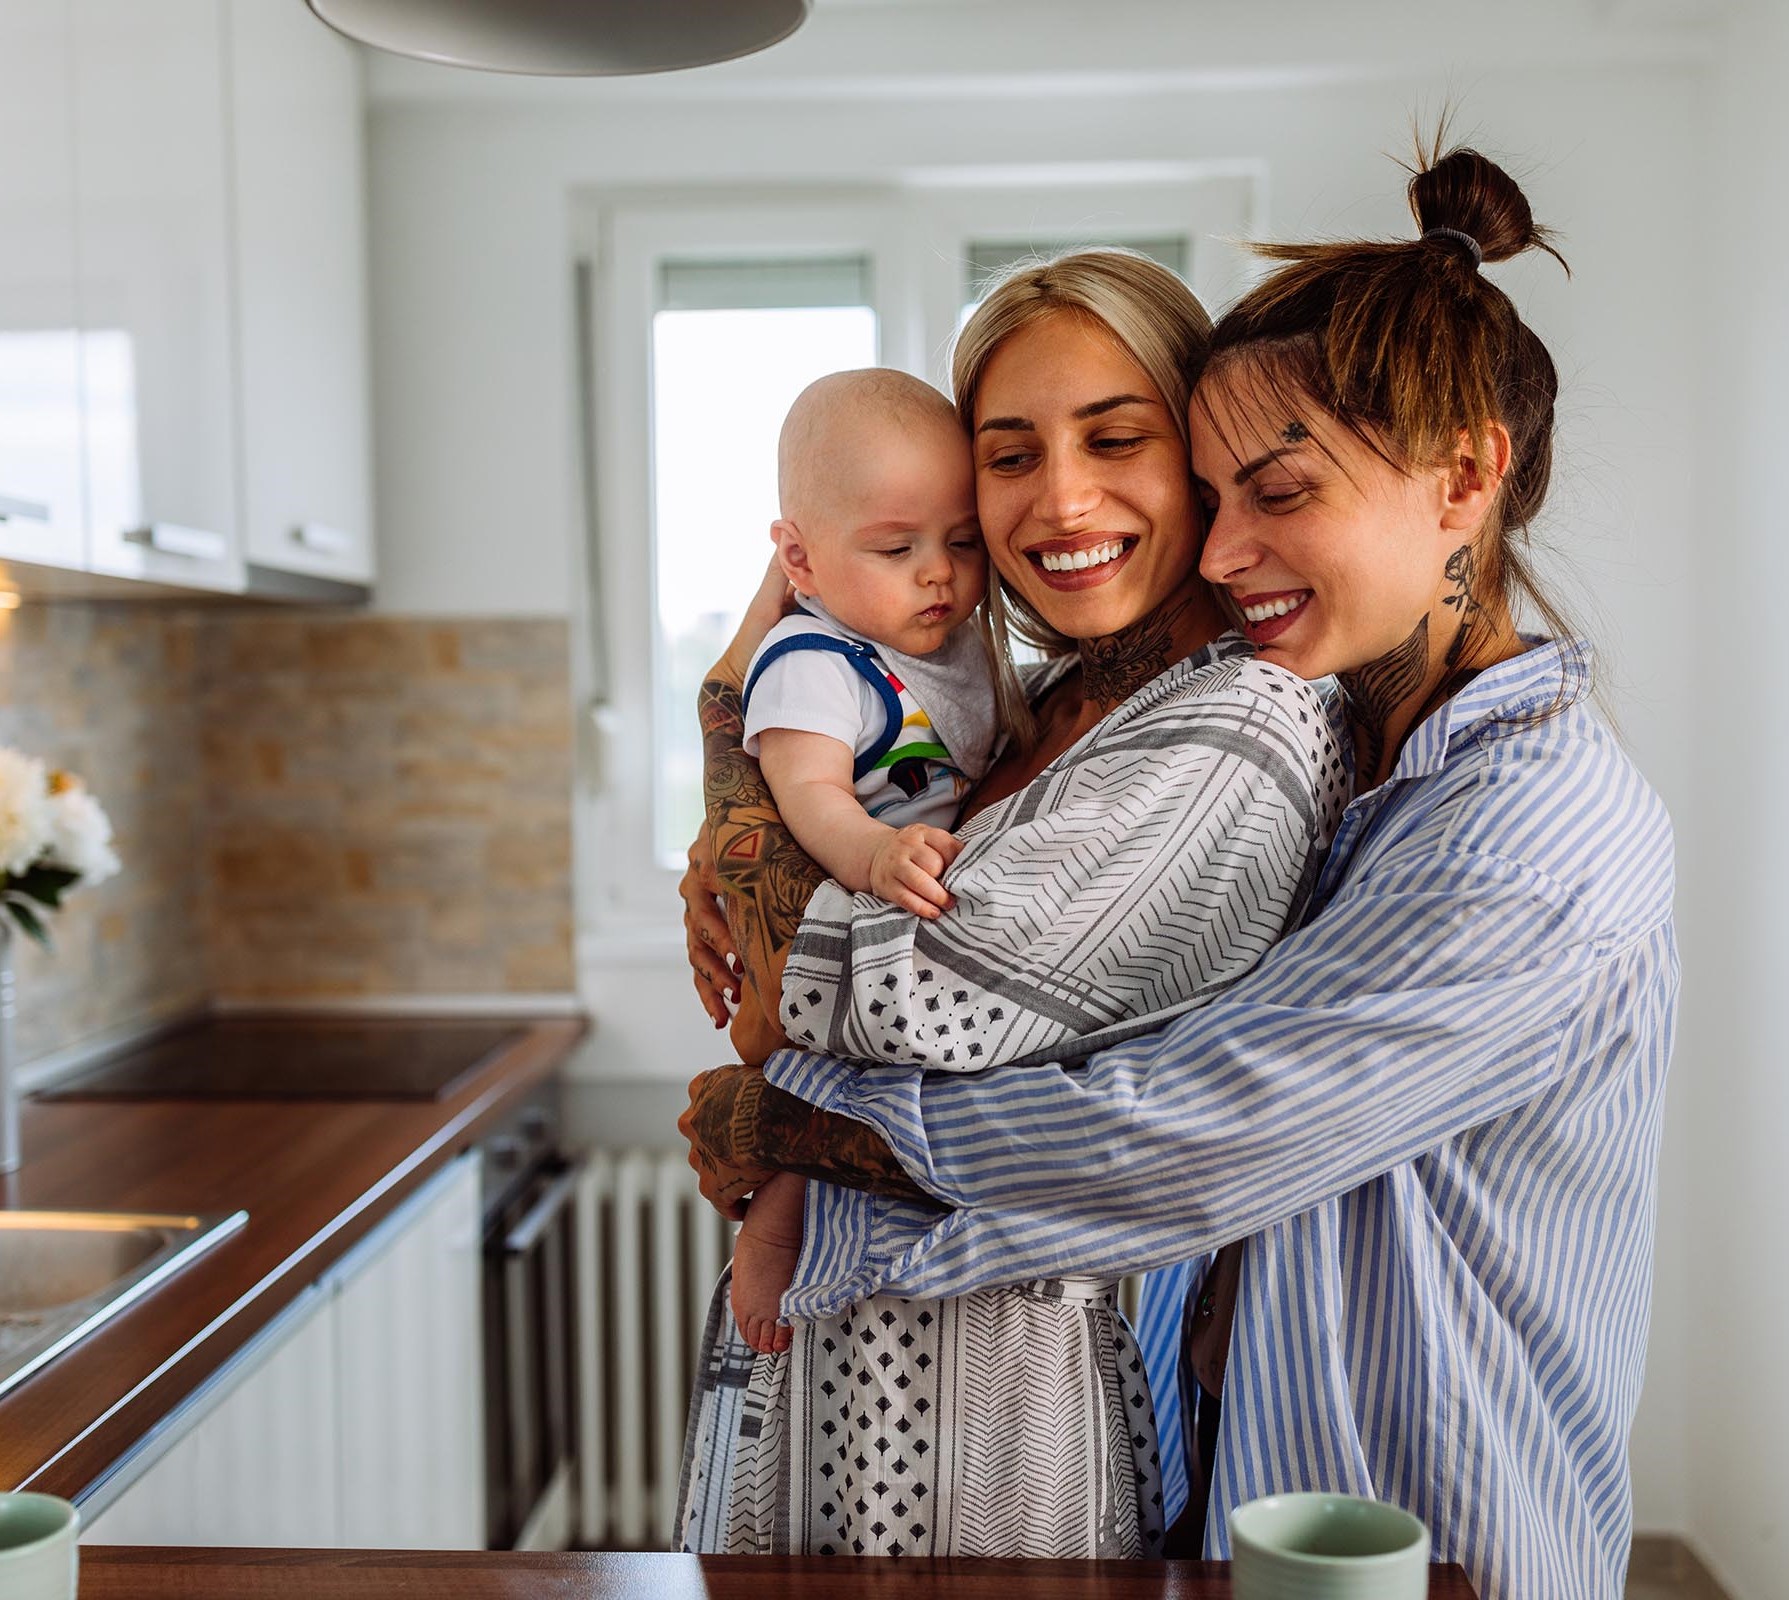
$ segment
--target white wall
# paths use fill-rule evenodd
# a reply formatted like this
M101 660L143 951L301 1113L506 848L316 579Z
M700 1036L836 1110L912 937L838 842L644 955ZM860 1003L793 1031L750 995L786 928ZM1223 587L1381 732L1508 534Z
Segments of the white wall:
M1717 1574L1738 1600L1766 1600L1789 1592L1789 1112L1782 1000L1789 943L1789 847L1781 821L1789 780L1789 636L1773 609L1789 578L1789 507L1781 465L1789 448L1789 305L1784 294L1789 228L1782 202L1789 150L1782 86L1789 71L1789 8L1773 0L1735 6L1725 51L1708 85L1708 134L1701 154L1712 202L1703 251L1707 268L1690 309L1710 336L1706 404L1680 469L1699 486L1694 513L1681 532L1698 580L1697 732L1692 746L1706 807L1682 851L1680 909L1689 1003L1674 1072L1696 1080L1686 1144L1692 1187L1685 1363L1677 1375L1688 1397L1689 1525Z
M1685 864L1711 855L1701 815L1707 774L1678 644L1720 528L1709 525L1695 455L1705 338L1688 312L1708 303L1698 160L1709 110L1707 54L1631 27L1601 57L1582 28L1543 63L1431 54L1434 67L1320 75L1244 62L1206 71L1191 39L1137 82L932 83L850 98L741 89L711 103L689 87L548 88L532 100L482 81L450 104L425 68L391 74L371 117L375 371L383 606L399 611L575 612L577 511L569 397L568 195L584 185L888 182L909 168L1063 161L1265 159L1271 173L1271 227L1280 234L1406 230L1400 175L1384 153L1406 149L1409 113L1455 98L1458 130L1516 158L1539 217L1558 224L1576 277L1569 283L1546 261L1512 264L1502 276L1553 348L1566 378L1556 513L1548 525L1585 582L1625 733L1685 834ZM1715 1121L1697 1114L1710 1058L1739 1025L1700 995L1685 1007L1665 1148L1652 1371L1633 1444L1639 1526L1707 1531L1708 1543L1740 1537L1714 1515L1701 1455L1685 1461L1686 1439L1714 1445L1715 1413L1685 1410L1711 1335L1688 1336L1696 1285L1707 1289L1715 1243L1693 1199L1725 1174ZM585 990L600 1019L586 1069L595 1075L682 1075L723 1057L695 1007L674 946L589 975ZM1686 914L1686 965L1696 974L1720 964L1719 949ZM1758 1248L1746 1306L1782 1298ZM1756 572L1730 573L1746 597L1764 592ZM1700 1305L1723 1323L1734 1289ZM1755 1349L1732 1370L1761 1374L1768 1360ZM1729 1409L1744 1411L1746 1385L1734 1379ZM878 29L900 8L864 8ZM1780 1160L1768 1184L1783 1217ZM1789 1422L1780 1372L1774 1416ZM1387 32L1407 61L1411 40Z

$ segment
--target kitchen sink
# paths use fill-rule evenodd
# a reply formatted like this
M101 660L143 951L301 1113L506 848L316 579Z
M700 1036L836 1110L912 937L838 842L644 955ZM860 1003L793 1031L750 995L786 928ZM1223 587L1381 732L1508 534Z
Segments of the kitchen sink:
M0 1394L15 1385L114 1315L119 1313L247 1221L247 1212L208 1217L157 1214L54 1211L0 1211Z

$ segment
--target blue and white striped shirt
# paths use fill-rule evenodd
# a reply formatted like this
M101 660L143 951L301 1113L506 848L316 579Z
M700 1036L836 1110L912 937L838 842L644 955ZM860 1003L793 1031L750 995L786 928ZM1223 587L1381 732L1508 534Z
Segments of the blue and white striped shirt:
M1410 736L1390 780L1349 804L1305 924L1205 1008L1067 1071L1004 1066L972 1077L849 1063L791 1050L771 1058L770 1080L816 1105L871 1124L947 1214L818 1183L810 1186L807 1237L788 1315L824 1314L878 1290L934 1298L1036 1277L1171 1269L1151 1283L1142 1320L1174 1514L1186 1494L1175 1359L1181 1301L1219 1245L1246 1238L1205 1552L1228 1555L1227 1510L1273 1490L1319 1488L1377 1495L1408 1507L1431 1528L1436 1559L1463 1562L1485 1600L1620 1600L1632 1521L1626 1448L1642 1374L1650 1284L1657 1149L1677 987L1670 824L1662 806L1608 731L1578 702L1550 716L1574 650L1545 642L1481 674Z

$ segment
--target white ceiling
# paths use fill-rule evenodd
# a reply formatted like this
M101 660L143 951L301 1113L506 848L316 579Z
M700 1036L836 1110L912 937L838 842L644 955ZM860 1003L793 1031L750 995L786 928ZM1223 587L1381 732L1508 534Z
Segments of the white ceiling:
M369 51L369 95L376 104L438 100L553 105L675 100L915 98L1153 93L1403 76L1443 67L1468 75L1509 63L1683 59L1709 53L1726 0L1500 0L1490 9L1480 0L1116 0L815 0L815 15L793 38L754 57L698 70L629 79L534 79L456 70Z

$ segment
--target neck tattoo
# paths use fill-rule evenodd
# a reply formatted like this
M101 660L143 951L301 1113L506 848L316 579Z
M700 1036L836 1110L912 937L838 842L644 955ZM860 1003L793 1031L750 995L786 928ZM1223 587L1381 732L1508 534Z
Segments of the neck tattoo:
M1356 766L1357 778L1362 785L1379 781L1381 763L1386 752L1391 721L1400 706L1420 690L1429 662L1429 616L1425 613L1405 640L1377 660L1338 676L1357 735Z
M1445 567L1445 577L1455 585L1455 592L1443 597L1443 605L1455 611L1458 627L1447 654L1443 669L1450 674L1457 667L1465 652L1469 637L1478 622L1481 608L1475 593L1477 578L1476 554L1471 543L1459 548L1449 557Z
M1440 678L1411 721L1411 727L1427 718L1475 676L1478 668L1470 664L1485 631L1481 606L1477 597L1478 577L1476 550L1469 544L1455 551L1449 558L1444 569L1446 578L1455 585L1455 591L1443 597L1442 604L1454 612L1458 627L1444 657Z
M1187 653L1176 637L1188 621L1193 602L1189 597L1177 595L1118 633L1079 641L1083 699L1110 710Z

